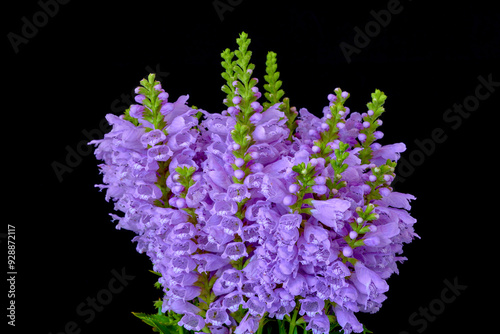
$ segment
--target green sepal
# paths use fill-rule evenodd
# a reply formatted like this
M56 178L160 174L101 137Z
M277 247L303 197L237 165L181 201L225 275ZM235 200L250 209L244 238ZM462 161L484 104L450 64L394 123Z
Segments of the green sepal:
M365 226L363 227L360 229L359 229L358 233L361 234L365 234L369 232L370 232L370 228L369 226Z

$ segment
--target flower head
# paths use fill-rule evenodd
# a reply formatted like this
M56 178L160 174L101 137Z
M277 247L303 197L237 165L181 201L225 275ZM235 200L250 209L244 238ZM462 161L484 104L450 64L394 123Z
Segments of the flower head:
M298 112L283 95L274 53L268 54L264 91L260 92L250 59L248 35L242 34L238 40L239 48L234 53L228 49L223 52L225 108L222 113L212 113L187 105L188 95L180 96L175 102L151 74L136 90L135 102L122 116L106 115L112 130L101 139L92 141L104 181L97 188L105 191L105 200L114 202L115 213L110 214L118 227L135 232L136 249L150 258L163 291L162 312L174 312L179 325L190 331L210 331L215 334L244 334L258 331L264 315L283 320L296 308L313 334L330 333L330 319L336 319L344 333L363 332L363 327L355 316L356 312L375 312L379 310L389 288L387 279L398 270L398 263L403 260L403 245L418 237L414 230L415 219L408 213L415 196L394 191L391 184L395 177L396 163L406 148L403 143L382 145L376 141L384 136L380 130L385 94L376 89L365 113L351 112L345 104L350 94L338 88L328 95L324 108L315 115L303 107ZM268 102L258 101L264 95Z

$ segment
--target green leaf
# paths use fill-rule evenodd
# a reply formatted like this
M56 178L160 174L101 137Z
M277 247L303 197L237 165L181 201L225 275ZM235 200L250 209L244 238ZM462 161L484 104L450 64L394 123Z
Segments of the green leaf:
M175 334L179 333L178 329L179 329L178 323L178 319L174 319L169 317L162 313L153 314L149 315L144 313L135 313L133 312L131 313L140 319L147 324L153 327L153 330L159 332L163 334Z

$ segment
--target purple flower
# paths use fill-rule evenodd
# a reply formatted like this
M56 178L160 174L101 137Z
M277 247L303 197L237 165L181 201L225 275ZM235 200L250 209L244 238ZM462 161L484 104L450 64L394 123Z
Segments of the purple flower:
M158 161L167 161L173 154L172 150L167 146L165 145L160 145L158 146L154 146L149 149L148 150L148 158Z
M268 201L275 203L282 203L283 199L288 193L288 191L285 186L281 180L277 178L269 177L266 175L264 177L261 189L261 193L265 196Z
M177 151L186 148L195 143L196 139L195 133L194 133L190 131L185 131L187 132L179 132L176 134L170 137L167 144L172 151Z
M305 291L307 291L308 287L307 283L303 275L299 274L294 278L290 277L284 284L284 286L289 293L294 296L302 295Z
M170 287L168 294L171 298L176 299L181 299L185 301L188 301L200 295L201 291L201 288L194 286L187 286L175 285Z
M160 130L155 129L149 132L148 132L141 136L141 142L146 148L147 146L148 145L153 146L159 143L164 141L166 138L165 134Z
M199 273L208 272L214 271L223 267L229 263L229 261L220 257L219 255L210 254L209 252L204 254L196 254L192 255L193 259L197 262L198 266L197 270Z
M129 111L130 116L136 118L142 118L144 113L145 107L141 105L131 105Z
M373 151L373 157L371 161L378 166L385 163L388 159L392 161L396 161L399 160L400 154L406 150L406 147L404 143L397 143L395 144L385 145L380 147L379 149Z
M382 203L386 206L389 206L397 208L403 208L410 211L411 207L408 201L416 199L413 195L396 192L389 192L391 193L387 196L383 197L380 201Z
M202 165L206 181L208 177L208 179L213 182L213 184L219 187L226 189L233 183L224 168L224 163L222 159L212 154L208 153L207 158Z
M244 242L253 243L258 241L259 239L259 232L260 228L258 224L253 224L251 225L245 226L243 227L241 237Z
M278 141L282 140L288 137L289 132L289 128L284 128L280 125L273 122L269 122L265 124L258 125L252 135L257 143L274 143Z
M135 189L135 196L140 199L145 200L153 199L157 199L161 197L161 191L156 185L152 184L145 183L141 181L136 182L137 186Z
M165 298L162 305L162 312L165 313L170 310L176 313L181 314L191 313L196 314L201 311L201 309L190 303L182 300L180 299L171 299Z
M177 325L182 326L188 330L197 331L201 330L205 325L205 320L199 315L198 315L191 313L186 313L179 321Z
M249 313L247 313L233 333L238 334L249 334L257 332L259 328L260 317L256 317L253 315Z
M363 327L354 315L352 311L347 310L339 306L335 306L334 311L338 322L343 329L345 334L349 334L352 332L359 333L363 332Z
M229 282L223 279L219 278L215 282L212 289L213 293L217 296L219 296L227 294L233 291L236 287L234 284L229 284Z
M189 223L183 223L182 220L177 222L177 224L172 230L171 235L173 238L184 239L184 240L191 239L196 233L196 229L193 224ZM182 216L178 217L182 219Z
M222 258L229 258L234 261L235 261L242 257L248 256L245 244L242 242L234 242L226 245L226 247L222 255Z
M286 214L282 216L281 215L279 222L280 227L285 228L283 229L289 230L297 228L299 228L302 222L302 216L298 214Z
M220 225L223 229L225 233L232 235L237 234L235 233L241 234L242 223L240 219L234 216L223 216L220 222Z
M383 146L375 141L384 135L374 129L383 124L375 116L380 112L374 109L362 114L350 111L343 103L349 94L338 89L328 96L329 104L322 109L321 119L302 108L297 122L290 124L288 117L297 113L294 107L285 113L281 102L264 109L258 99L261 94L256 86L251 87L254 99L249 103L238 95L243 86L237 83L233 101L228 98L224 103L237 104L218 114L211 114L201 109L192 109L187 104L188 94L170 102L169 96L157 82L137 88L136 104L131 105L127 116L106 115L112 130L101 139L92 141L104 181L97 188L105 191L105 199L114 201L116 227L134 231L137 251L148 255L164 291L162 312L172 311L183 316L177 324L197 333L207 328L214 334L247 334L257 332L262 316L284 320L300 302L299 311L306 323L306 329L316 333L329 333L330 323L325 305L334 305L334 316L345 333L360 332L364 329L355 316L355 312L377 312L389 287L386 280L398 270L398 262L404 261L402 246L418 236L414 230L415 220L407 211L414 196L393 191L388 185L394 178L392 169L377 179L375 168L386 169L389 161L397 161L406 147L401 143ZM346 151L340 187L332 185L337 172L330 162L338 158L338 154L323 155L325 146ZM313 169L304 171L299 182L293 166L312 164ZM376 219L366 219L357 207L366 208L370 204ZM188 183L182 177L179 168L195 168ZM242 308L247 310L246 316L232 318L229 314ZM370 183L384 181L375 197ZM160 110L145 105L159 103ZM365 149L359 146L360 141L370 145Z
M208 326L209 329L212 334L227 334L229 333L229 329L227 327L221 326Z
M246 185L242 184L233 184L228 187L227 194L227 199L232 201L239 202L246 198L250 198L251 196Z
M309 320L309 322L306 328L306 330L312 330L312 334L328 334L330 331L330 322L327 315L323 314L317 314Z
M348 216L344 214L350 206L350 201L335 198L334 199L324 200L312 200L312 204L314 208L311 210L311 214L322 223L325 225L333 228L336 233L343 228L343 220L347 220Z
M197 248L197 245L191 240L182 240L174 239L171 245L171 249L173 253L174 256L187 255L189 255L195 252Z
M172 265L172 269L174 273L189 272L195 269L196 265L195 261L190 257L186 256L181 256L177 257L173 257L171 265Z
M380 295L388 291L389 287L385 280L384 280L377 274L373 271L367 268L362 262L358 261L355 265L355 271L353 274L352 280L359 292L367 296L370 300L378 301ZM366 306L366 300L365 303Z
M244 276L241 271L240 271L236 269L229 269L225 271L224 272L221 277L221 280L225 282L230 286L236 286L241 287L243 282L243 278Z
M301 305L301 309L300 309L299 313L301 316L305 314L310 317L313 317L318 314L322 314L325 304L323 300L317 297L305 297L307 298L300 300Z
M210 211L212 215L213 214L221 216L233 215L237 212L238 208L237 202L230 200L226 201L219 201L215 202L213 207Z
M242 295L241 292L237 291L233 291L225 296L223 300L222 305L226 308L231 312L233 312L237 311L240 305L244 304L244 300Z
M215 326L229 325L232 323L231 322L227 313L223 308L215 307L211 308L209 308L206 313L206 322L210 323Z
M249 312L253 315L262 317L266 311L266 304L257 297L251 297L246 301L245 308L247 308Z
M396 236L400 234L400 231L397 222L393 221L393 222L382 225L374 226L372 227L376 228L373 232L369 232L364 236L363 240L365 245L373 247L384 247L392 243L391 238Z

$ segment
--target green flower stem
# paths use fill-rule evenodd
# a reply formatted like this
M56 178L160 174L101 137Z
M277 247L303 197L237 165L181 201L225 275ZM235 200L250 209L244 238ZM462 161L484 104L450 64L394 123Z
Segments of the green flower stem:
M374 182L368 181L365 183L370 186L370 193L366 195L365 201L365 205L367 205L373 200L377 200L382 198L379 191L382 188L390 188L390 181L386 181L384 177L387 175L391 177L392 180L395 176L395 173L394 173L397 162L392 162L389 158L384 165L372 168L372 174L377 178Z
M169 171L170 160L165 161L161 161L158 163L159 167L156 173L157 175L157 180L154 184L160 189L162 193L162 197L158 200L155 201L155 205L161 207L170 208L169 201L172 195L171 191L166 185L166 181L170 174Z
M369 111L363 118L363 120L369 122L370 126L361 130L360 129L360 133L366 135L366 140L360 144L357 145L357 147L364 147L359 153L359 157L363 164L368 164L372 157L372 150L370 146L376 139L374 133L379 125L377 121L378 119L385 110L383 106L387 97L382 91L376 89L374 93L371 93L372 101L367 104L367 107ZM373 112L370 116L371 111Z
M259 322L259 327L256 333L257 334L263 334L264 325L265 327L266 323L268 323L270 319L268 318L267 317L268 312L265 312L265 313L262 317Z
M296 183L299 187L299 191L297 195L297 200L294 204L290 206L291 211L293 212L310 214L310 207L304 207L304 205L311 205L312 198L304 199L305 195L312 192L312 186L315 185L314 177L315 171L315 167L309 162L306 167L305 162L300 164L292 167L292 170L298 174Z
M293 142L293 138L298 124L295 120L298 115L298 112L297 112L295 107L290 107L289 97L288 99L287 97L283 99L283 102L280 107L280 110L284 112L287 119L287 123L286 121L287 126L290 130L288 138L289 142Z
M296 322L298 311L298 307L296 307L293 314L291 321L290 320L289 334L294 334L294 331L296 326Z
M320 157L325 159L325 167L330 161L330 156L333 150L330 145L338 138L339 129L337 125L340 123L346 123L343 115L346 111L344 105L345 101L349 98L349 95L345 98L341 96L342 92L338 87L334 91L336 94L336 99L332 105L330 106L331 118L327 118L325 122L328 126L328 130L324 131L320 133L320 139L314 142L315 146L319 147L320 151L312 155L313 158L320 158Z

